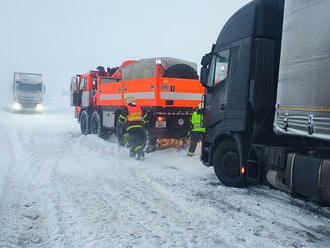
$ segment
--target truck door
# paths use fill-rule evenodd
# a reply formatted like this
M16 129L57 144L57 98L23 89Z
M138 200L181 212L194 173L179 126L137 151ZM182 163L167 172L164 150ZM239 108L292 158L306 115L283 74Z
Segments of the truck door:
M72 77L70 87L70 91L71 93L70 98L71 106L79 106L81 103L81 97L79 93L79 89L78 78L76 77Z
M86 80L89 78L85 77L81 77L80 80L80 92L82 100L82 107L88 107L90 102L90 93L87 89L87 85L88 81Z
M231 50L228 49L215 53L212 58L210 68L208 79L208 85L212 87L207 89L207 92L205 100L205 114L204 121L207 126L212 126L221 121L225 119L226 115L226 111L228 94L227 95L229 79L228 81L228 75L230 63L230 51Z

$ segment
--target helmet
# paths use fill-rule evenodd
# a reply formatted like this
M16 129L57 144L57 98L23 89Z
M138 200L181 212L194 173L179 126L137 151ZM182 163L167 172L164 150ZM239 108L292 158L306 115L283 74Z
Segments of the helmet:
M134 102L134 97L130 95L129 95L125 97L125 102L126 100L127 104Z
M204 107L204 103L201 103L198 105L198 109L203 109Z

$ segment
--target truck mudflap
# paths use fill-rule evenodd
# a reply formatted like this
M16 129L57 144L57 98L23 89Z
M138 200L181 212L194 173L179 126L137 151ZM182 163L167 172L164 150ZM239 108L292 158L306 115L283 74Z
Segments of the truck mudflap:
M288 158L286 171L287 185L291 190L291 194L296 194L308 197L313 200L324 202L328 205L330 204L330 159L323 159L312 157L305 156L297 154L289 154Z

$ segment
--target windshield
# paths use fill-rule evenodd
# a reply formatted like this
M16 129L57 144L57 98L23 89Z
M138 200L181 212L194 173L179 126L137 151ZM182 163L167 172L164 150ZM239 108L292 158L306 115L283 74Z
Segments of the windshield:
M16 81L29 82L42 82L42 75L40 74L36 74L20 73L16 73L15 75L15 79Z
M34 84L29 83L25 83L20 81L16 81L16 90L25 91L34 91L38 92L37 91L41 92L42 90L42 83L36 83L38 84L32 83Z
M208 79L208 86L212 87L219 83L224 82L227 78L228 70L229 66L230 50L225 50L216 54L212 57L212 61L210 67L210 71Z

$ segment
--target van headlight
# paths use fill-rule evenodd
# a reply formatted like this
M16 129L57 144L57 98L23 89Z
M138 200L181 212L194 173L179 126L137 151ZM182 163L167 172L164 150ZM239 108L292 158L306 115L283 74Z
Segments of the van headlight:
M36 111L40 111L39 112L43 111L43 107L42 104L37 104L36 107Z
M16 111L18 111L22 109L22 107L20 103L15 102L13 105L13 109Z

